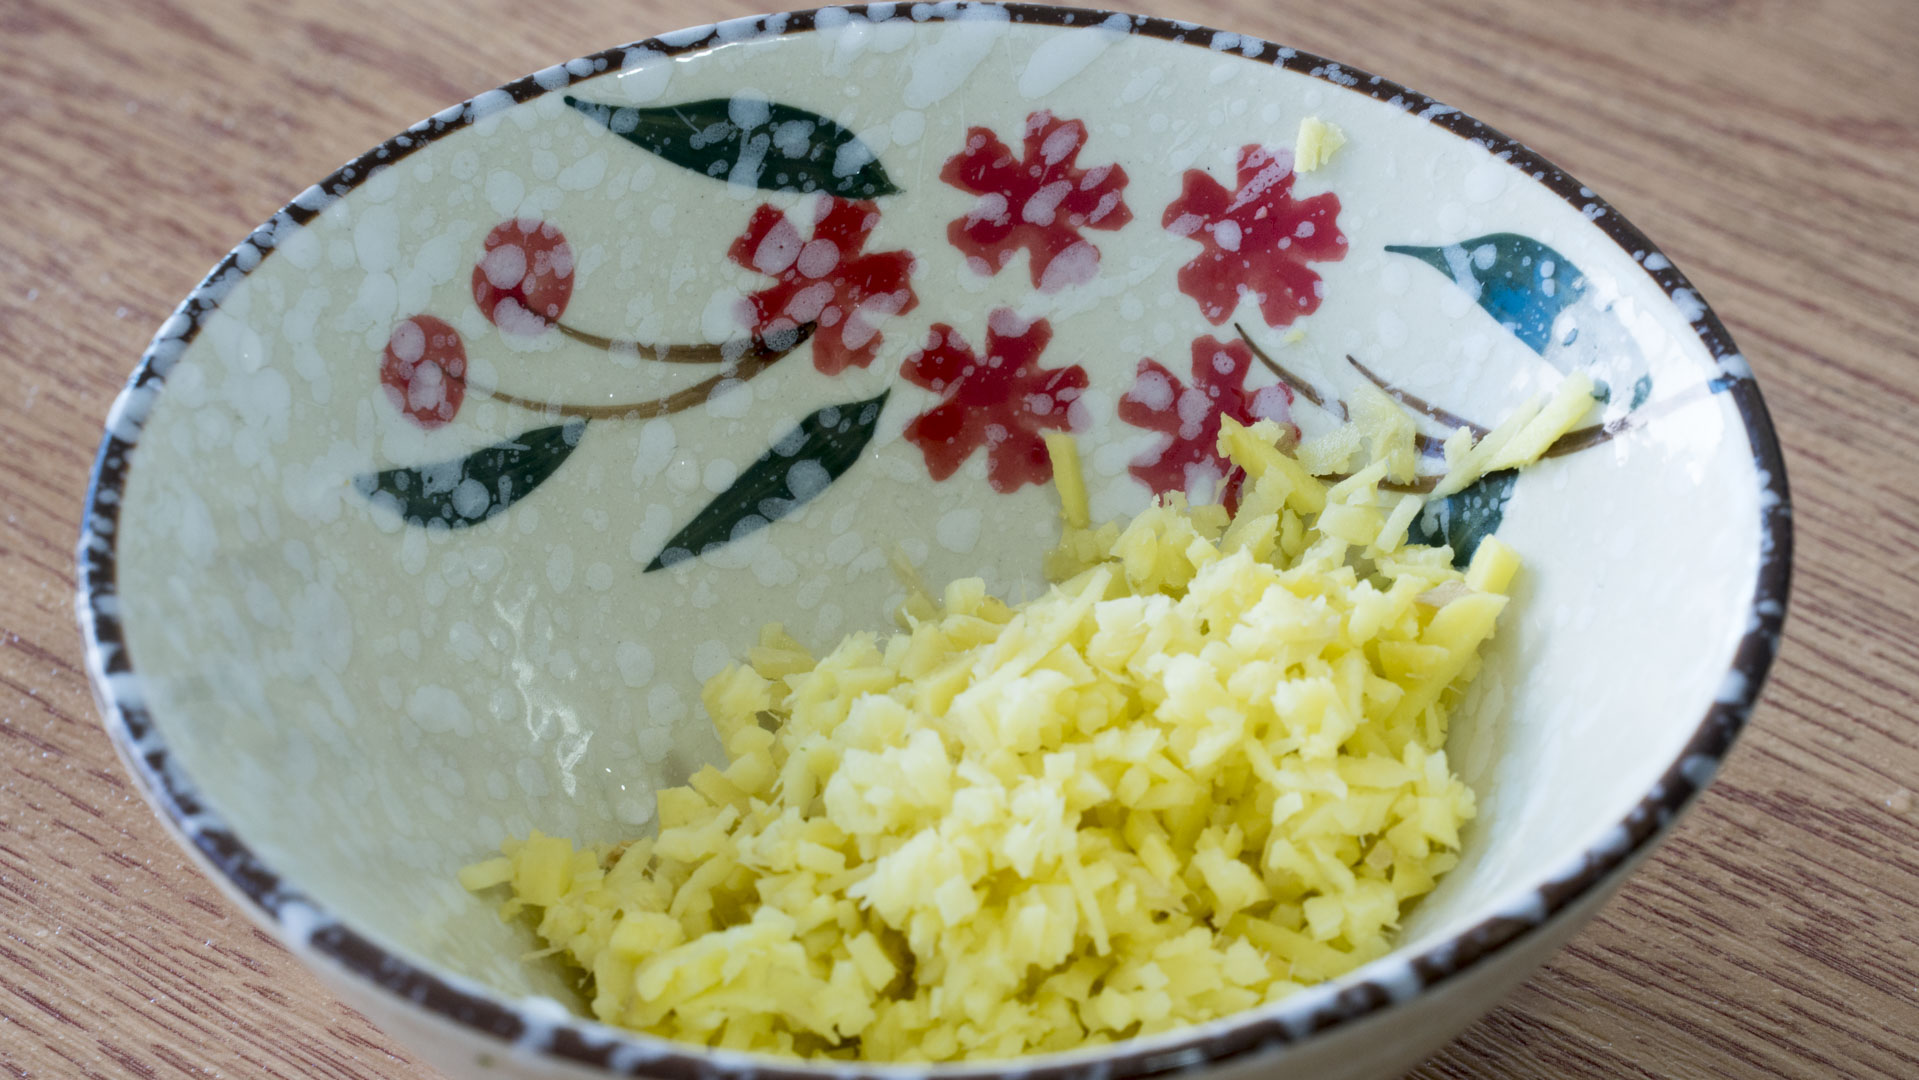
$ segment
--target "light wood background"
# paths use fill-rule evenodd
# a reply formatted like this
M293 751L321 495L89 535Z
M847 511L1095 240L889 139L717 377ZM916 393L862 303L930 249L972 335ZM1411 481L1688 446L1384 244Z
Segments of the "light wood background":
M1585 179L1659 242L1715 305L1758 371L1789 454L1800 548L1787 642L1748 734L1697 811L1586 933L1506 1004L1414 1074L1434 1078L1919 1077L1919 543L1919 18L1919 0L1168 0L1153 10L1262 35L1396 78L1478 115ZM80 669L71 556L85 479L108 403L163 315L228 247L304 185L429 112L554 61L719 15L752 13L751 0L417 0L0 0L0 854L0 1078L302 1077L424 1079L432 1075L359 1015L337 1003L186 864L113 760Z

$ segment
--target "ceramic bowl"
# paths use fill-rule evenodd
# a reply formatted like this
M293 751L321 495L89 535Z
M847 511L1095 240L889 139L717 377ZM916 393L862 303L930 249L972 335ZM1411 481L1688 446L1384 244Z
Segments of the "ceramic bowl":
M1398 952L1337 981L1217 1024L1074 1055L933 1071L1101 1080L1190 1069L1390 1077L1464 1027L1573 933L1712 775L1754 701L1783 619L1789 544L1785 475L1760 395L1724 328L1671 263L1600 198L1522 146L1453 109L1379 78L1251 37L1143 17L1043 7L941 5L826 9L697 27L557 65L435 114L306 190L233 250L165 323L108 417L81 538L79 611L100 708L131 772L206 871L355 1006L455 1076L917 1076L919 1069L826 1067L691 1049L589 1023L565 979L520 957L528 940L455 884L457 868L531 828L602 841L648 828L654 793L718 751L696 690L770 618L815 645L883 624L900 590L888 557L898 551L930 581L980 573L1003 596L1032 591L1057 524L1042 433L1076 432L1099 516L1134 511L1159 490L1212 491L1211 415L1286 415L1312 435L1366 377L1464 419L1488 422L1574 368L1607 388L1602 429L1519 477L1501 473L1426 513L1415 533L1466 550L1494 529L1528 566L1448 748L1481 804L1459 867L1407 918ZM1309 117L1338 126L1348 142L1316 169L1294 169L1296 135Z

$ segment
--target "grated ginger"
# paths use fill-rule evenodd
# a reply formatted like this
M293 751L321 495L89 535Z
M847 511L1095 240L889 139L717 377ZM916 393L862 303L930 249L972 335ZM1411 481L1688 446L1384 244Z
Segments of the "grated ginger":
M1283 997L1385 954L1404 909L1452 866L1475 800L1442 751L1449 713L1494 629L1517 558L1489 536L1462 574L1444 549L1401 545L1419 499L1378 490L1382 478L1405 471L1405 430L1380 435L1370 464L1330 487L1281 450L1280 428L1223 420L1219 445L1247 475L1236 515L1171 496L1130 521L1092 528L1071 440L1052 441L1065 536L1045 564L1056 585L1041 598L1010 608L969 578L908 599L896 635L852 634L819 659L770 625L744 663L713 677L703 696L731 760L658 795L659 835L586 849L536 832L461 874L469 889L510 888L502 916L535 915L539 936L583 977L600 1020L693 1043L766 1052L881 1061L947 1061L1068 1050L1213 1019Z
M1300 173L1315 171L1328 163L1336 152L1348 142L1344 133L1339 127L1313 116L1302 120L1297 133L1293 168Z

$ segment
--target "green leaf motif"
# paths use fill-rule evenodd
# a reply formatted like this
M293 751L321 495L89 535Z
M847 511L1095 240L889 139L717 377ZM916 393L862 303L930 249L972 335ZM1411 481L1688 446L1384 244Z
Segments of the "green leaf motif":
M890 389L868 400L822 408L809 416L740 474L735 482L670 539L644 572L650 572L674 565L744 537L792 513L846 473L872 438Z
M824 116L789 105L751 97L717 98L660 107L638 108L591 102L567 96L566 103L621 137L677 165L716 179L773 191L808 193L820 191L855 201L898 193L873 151L852 132Z
M1561 311L1575 303L1587 291L1586 279L1579 269L1554 249L1529 237L1513 233L1496 233L1442 246L1388 245L1385 251L1414 257L1449 277L1484 309L1537 354L1544 355L1551 342L1552 325Z
M1489 474L1453 495L1430 502L1408 529L1408 542L1431 546L1451 545L1454 566L1464 569L1483 538L1495 532L1500 525L1518 473L1513 469Z
M578 420L529 431L517 438L495 444L461 458L427 466L388 469L355 478L354 487L376 505L389 507L409 525L460 528L487 521L525 497L553 474L578 446L587 422Z

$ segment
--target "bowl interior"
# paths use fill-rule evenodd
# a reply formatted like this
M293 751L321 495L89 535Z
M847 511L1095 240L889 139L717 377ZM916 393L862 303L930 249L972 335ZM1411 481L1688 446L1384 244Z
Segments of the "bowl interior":
M1458 502L1426 528L1497 533L1527 560L1518 593L1449 745L1482 805L1459 868L1414 911L1403 940L1417 948L1479 919L1603 837L1669 768L1718 693L1746 622L1759 560L1760 482L1739 416L1694 328L1697 300L1670 301L1651 275L1664 260L1621 248L1584 205L1336 70L1304 73L1247 58L1226 35L1204 47L1105 27L1020 26L987 9L982 16L924 23L823 16L809 32L754 35L684 56L638 48L542 73L533 96L485 94L445 137L389 144L390 161L303 196L266 253L246 250L189 344L163 347L117 526L119 608L141 695L176 768L264 863L341 920L406 954L512 994L573 992L542 967L519 962L527 941L453 883L457 868L529 829L607 840L650 827L653 793L717 754L698 687L774 619L813 647L887 623L900 555L931 583L976 573L1008 598L1040 589L1039 555L1056 535L1056 503L1028 433L1064 423L1078 434L1098 515L1135 511L1159 483L1204 487L1215 474L1160 465L1190 441L1195 386L1290 416L1310 435L1334 422L1240 345L1240 334L1329 401L1362 380L1349 355L1404 391L1484 424L1580 367L1610 387L1604 416L1636 427ZM1349 140L1321 169L1288 171L1303 119L1333 122ZM694 405L655 418L565 415L524 402L590 407L665 400ZM723 352L739 366L679 363L593 336ZM772 360L738 351L757 322Z

